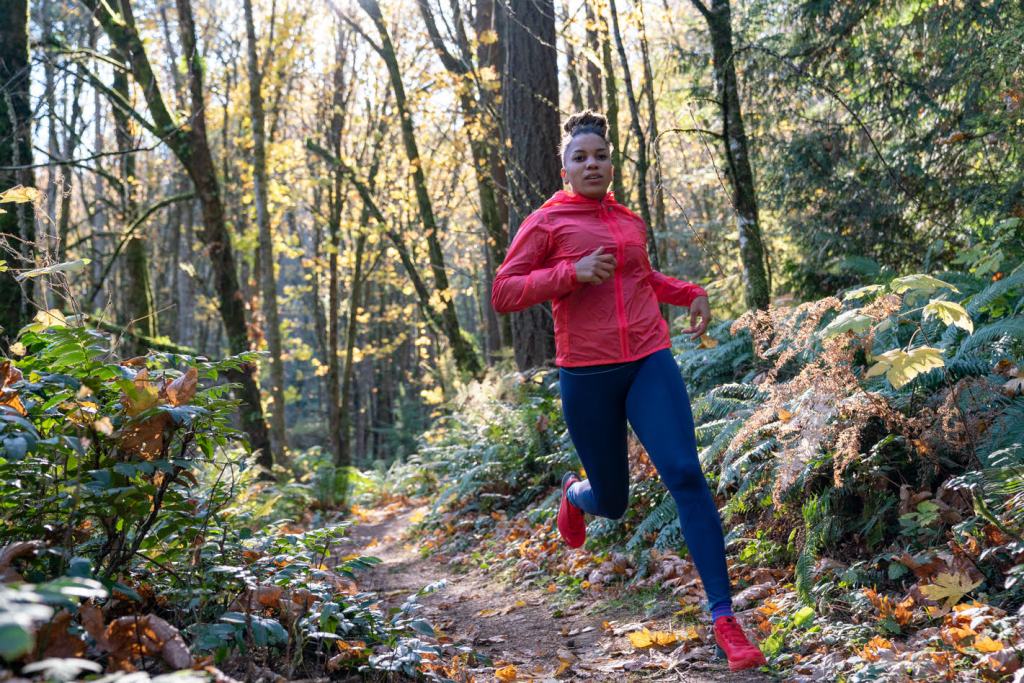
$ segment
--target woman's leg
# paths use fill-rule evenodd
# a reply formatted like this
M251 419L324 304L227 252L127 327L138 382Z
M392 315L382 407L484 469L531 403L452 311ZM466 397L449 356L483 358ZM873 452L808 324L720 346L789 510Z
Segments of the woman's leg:
M628 506L629 480L626 437L627 433L625 401L630 379L636 371L636 365L631 363L616 366L610 369L592 368L560 369L560 394L567 427L588 478L573 485L567 495L569 502L587 513L610 518L620 518Z
M633 381L626 400L626 409L629 420L677 505L681 527L687 546L700 574L713 615L731 614L730 586L725 557L723 532L720 518L699 463L691 408L683 380L671 352L666 349L645 358Z

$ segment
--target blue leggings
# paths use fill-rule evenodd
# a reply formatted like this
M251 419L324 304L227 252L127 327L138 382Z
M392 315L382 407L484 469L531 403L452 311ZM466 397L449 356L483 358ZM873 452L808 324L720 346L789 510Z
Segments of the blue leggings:
M587 513L613 519L622 517L627 508L629 493L626 420L630 423L676 503L683 536L703 582L710 609L716 612L731 605L722 524L699 462L690 403L682 377L670 350L664 349L638 360L625 363L560 369L560 388L563 410L570 435L589 478L569 488L569 501Z

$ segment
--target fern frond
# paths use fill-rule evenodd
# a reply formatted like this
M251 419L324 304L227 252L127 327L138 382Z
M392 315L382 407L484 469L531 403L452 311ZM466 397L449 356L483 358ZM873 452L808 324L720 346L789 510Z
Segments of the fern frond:
M636 527L633 534L626 545L627 549L632 550L642 543L648 534L659 531L666 525L673 521L678 519L678 511L674 500L670 494L666 492L661 500Z
M710 445L700 451L699 456L702 467L708 468L728 446L729 443L743 424L743 420L738 418L730 421L730 423L721 430Z
M979 350L1006 339L1024 340L1024 317L1005 318L977 329L969 336L965 338L957 351L955 358L962 358Z

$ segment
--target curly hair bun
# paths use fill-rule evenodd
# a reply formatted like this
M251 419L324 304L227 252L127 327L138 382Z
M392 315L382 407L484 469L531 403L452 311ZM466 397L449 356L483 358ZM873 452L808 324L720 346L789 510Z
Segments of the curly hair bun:
M563 126L564 132L571 137L581 133L593 133L597 134L603 138L607 137L608 124L607 119L604 115L588 110L573 114L566 120Z

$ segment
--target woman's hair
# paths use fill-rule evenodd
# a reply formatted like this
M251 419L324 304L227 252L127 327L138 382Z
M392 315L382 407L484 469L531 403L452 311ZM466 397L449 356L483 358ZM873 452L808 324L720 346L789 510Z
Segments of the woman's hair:
M564 134L559 147L559 157L564 161L564 154L571 140L578 135L588 133L597 135L610 145L607 138L608 123L605 116L588 109L570 116L563 125Z

